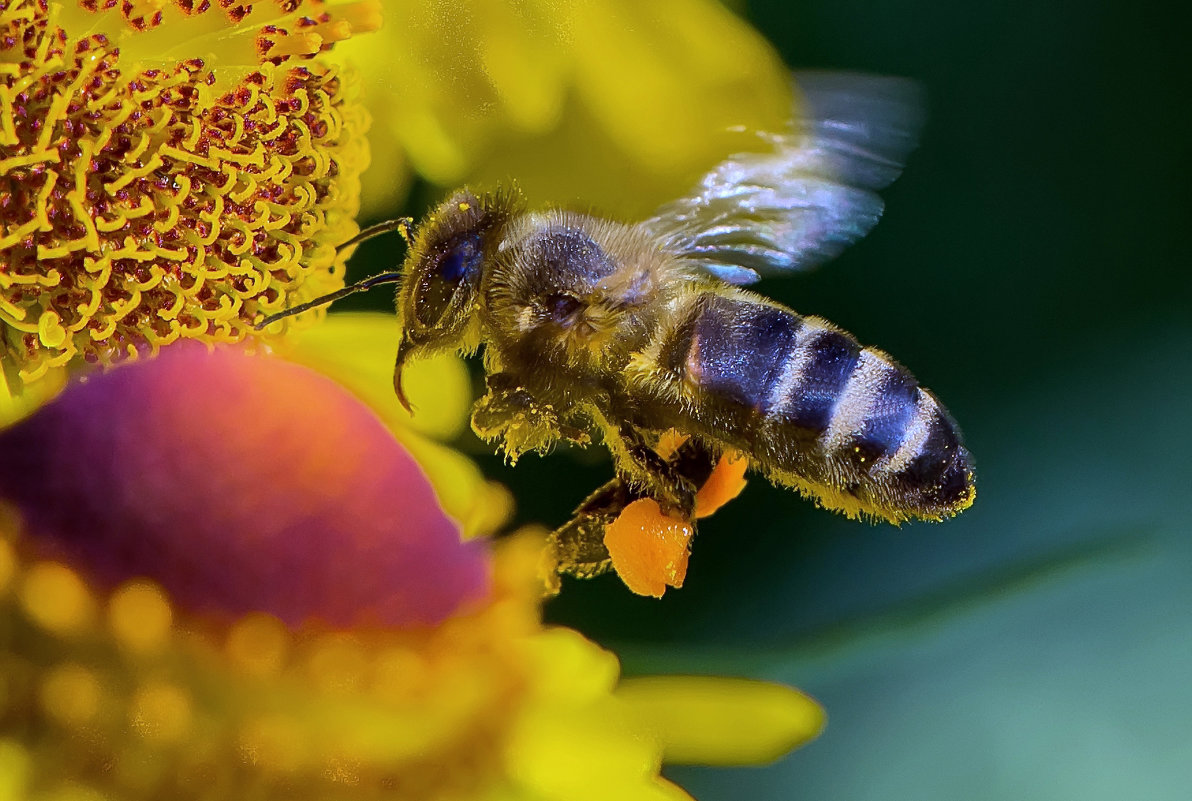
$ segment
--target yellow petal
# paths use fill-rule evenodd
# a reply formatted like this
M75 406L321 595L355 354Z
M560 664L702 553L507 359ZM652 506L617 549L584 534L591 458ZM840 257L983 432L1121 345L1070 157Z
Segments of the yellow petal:
M396 437L420 465L434 488L437 497L444 511L461 524L464 539L493 533L512 515L514 499L507 489L497 483L486 480L477 466L464 454L398 426L389 425Z
M574 630L557 627L547 629L528 642L527 646L536 658L537 676L536 689L545 697L553 697L574 705L597 700L609 692L616 683L619 673L619 662L613 654L598 647Z
M4 364L0 364L0 429L25 417L57 395L66 384L68 374L65 367L50 368L41 380L23 385L13 370L11 380L5 375Z
M730 153L759 146L751 131L783 129L792 114L788 72L771 46L743 20L714 0L574 0L495 0L481 4L412 0L387 7L386 25L375 36L355 37L337 45L331 56L357 65L367 82L366 98L377 124L370 135L374 152L391 151L396 141L410 167L436 185L491 184L515 179L533 203L574 201L631 216L647 213L660 203L688 189L699 175ZM398 199L404 179L388 171L370 170L364 177L367 210L384 214Z
M562 709L538 706L523 715L512 731L506 757L510 777L534 792L534 797L562 801L674 801L687 797L681 790L658 779L658 755L656 745L647 738L641 738L618 706L606 698L607 702L586 709L586 724L577 726L575 716Z
M663 759L670 763L717 765L758 764L772 761L816 737L823 728L826 718L823 710L814 700L792 688L779 684L741 679L693 676L660 676L624 679L615 694L628 703L664 743Z
M441 354L411 363L403 372L403 385L415 411L412 417L397 400L393 387L393 368L400 331L396 316L379 313L344 313L328 315L324 323L301 331L276 344L279 354L331 377L369 405L419 463L433 486L444 511L460 523L466 538L491 534L507 521L513 510L513 498L503 486L487 480L470 458L434 440L451 439L461 434L467 425L472 400L470 379L462 360L451 354Z
M442 354L413 362L403 372L403 385L415 411L412 416L398 403L393 386L393 367L400 335L400 327L394 315L378 313L338 313L328 315L325 323L297 333L279 348L280 354L333 378L367 403L388 423L407 427L437 439L449 439L458 436L466 428L471 401L471 385L466 368L459 358L451 354Z
M13 739L3 738L0 742L0 798L8 799L24 797L28 786L31 769L31 763L30 756L26 748Z

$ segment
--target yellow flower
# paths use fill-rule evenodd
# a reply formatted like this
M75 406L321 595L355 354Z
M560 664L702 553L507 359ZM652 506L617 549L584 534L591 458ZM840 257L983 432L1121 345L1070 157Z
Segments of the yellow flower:
M335 248L354 234L367 117L355 102L349 72L326 61L329 44L377 25L378 4L289 0L270 4L14 0L0 5L0 489L0 798L336 798L658 801L688 797L658 774L663 760L720 763L769 760L816 735L823 721L818 705L790 688L753 682L673 677L620 680L617 659L572 630L543 627L540 615L542 534L528 531L495 544L481 538L508 517L509 495L439 441L456 435L466 417L467 375L454 358L429 362L407 376L413 421L391 401L393 318L351 317L269 342L272 349L201 346L240 340L261 317L338 288L346 254ZM761 40L712 2L671 0L645 12L620 0L570 4L440 3L391 18L391 32L410 24L413 39L383 48L411 111L386 120L403 151L437 179L488 178L479 165L519 171L529 193L560 199L550 180L579 151L593 154L587 178L608 177L607 164L644 176L631 197L663 199L745 135L726 126L773 128L789 114L785 75ZM65 388L68 364L118 365ZM501 161L519 150L543 163L537 173ZM318 366L373 406L373 410L303 364ZM608 65L610 39L617 39L624 58Z
M442 515L414 463L367 407L325 378L297 364L258 354L178 343L155 358L92 377L0 435L0 787L3 797L417 799L664 801L687 796L657 774L662 761L743 762L771 759L815 735L823 721L818 705L791 689L769 684L702 678L618 679L617 659L571 630L542 627L538 607L541 534L523 533L492 550L481 541L461 542L454 524Z
M367 121L348 76L319 56L334 41L379 24L375 5L363 2L329 8L316 0L279 4L128 2L57 2L13 0L0 6L0 377L0 423L19 417L39 401L19 398L26 385L63 380L59 374L72 360L107 364L149 353L179 338L237 341L260 316L330 291L340 282L344 257L334 247L355 234L360 174L368 160L364 135Z
M365 212L383 215L404 193L408 168L439 185L516 181L532 202L582 203L629 216L645 212L688 189L699 174L731 152L763 147L750 131L782 129L792 115L788 72L766 41L716 0L656 0L646 3L629 0L482 0L464 3L447 0L404 0L386 5L386 24L376 35L347 41L333 56L359 66L366 79L366 100L373 115L373 168L365 179Z

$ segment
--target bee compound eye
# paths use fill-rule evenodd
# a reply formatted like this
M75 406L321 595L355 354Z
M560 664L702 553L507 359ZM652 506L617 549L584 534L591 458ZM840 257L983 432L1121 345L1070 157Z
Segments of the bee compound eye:
M473 255L466 247L460 247L449 252L439 264L438 275L442 280L452 284L457 283L464 278L470 267L470 262Z
M476 281L480 271L483 255L479 240L475 234L448 243L424 261L415 298L414 318L423 326L436 326L457 298L465 299Z

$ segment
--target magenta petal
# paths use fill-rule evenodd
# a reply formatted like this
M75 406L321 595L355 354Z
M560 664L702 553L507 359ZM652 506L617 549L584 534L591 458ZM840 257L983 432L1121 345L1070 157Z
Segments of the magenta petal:
M157 580L183 608L216 613L270 612L292 625L316 619L335 626L434 624L488 591L490 564L483 545L460 542L458 526L444 515L422 470L367 407L327 378L303 367L274 358L184 344L166 348L158 358L112 370L75 386L27 420L0 434L0 495L18 506L34 539L107 585L140 575Z

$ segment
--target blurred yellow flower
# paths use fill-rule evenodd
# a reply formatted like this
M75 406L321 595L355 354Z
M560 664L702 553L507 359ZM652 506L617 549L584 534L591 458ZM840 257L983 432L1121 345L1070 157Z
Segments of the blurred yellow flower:
M404 195L408 169L441 186L516 181L532 202L584 203L625 215L643 213L688 189L699 175L730 152L764 147L749 131L782 129L792 116L789 74L766 40L716 0L657 0L647 3L624 0L485 0L463 3L448 0L405 0L387 4L385 24L378 34L349 41L332 56L357 65L366 77L366 101L375 119L371 135L374 167L364 180L365 213L384 214Z
M234 342L262 315L330 291L339 284L344 258L334 246L355 234L360 174L368 160L364 136L367 120L348 75L319 56L333 42L380 24L375 1L327 6L317 0L259 4L229 3L12 0L0 5L0 424L24 414L63 380L59 374L73 360L108 364L147 353L182 337ZM31 398L20 398L25 387L44 381Z
M794 690L770 684L705 678L618 679L617 659L571 630L542 628L539 615L541 535L526 531L495 548L460 540L410 459L367 407L318 374L275 357L178 343L150 361L120 367L77 385L0 437L0 792L15 798L491 799L660 801L688 797L657 774L662 761L749 762L771 759L814 736L823 723L819 706Z

